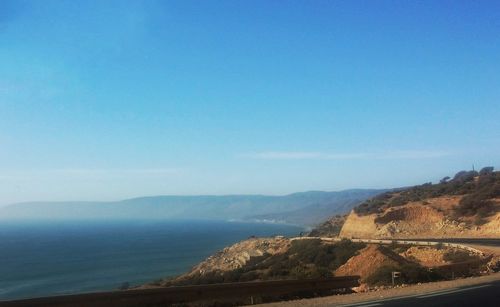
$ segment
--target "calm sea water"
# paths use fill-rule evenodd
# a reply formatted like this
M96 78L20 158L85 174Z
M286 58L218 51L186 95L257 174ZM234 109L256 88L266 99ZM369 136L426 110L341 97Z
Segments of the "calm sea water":
M268 236L277 235L294 236L300 233L302 228L286 225L214 221L184 221L160 221L84 222L1 222L0 227L0 300L108 290L116 289L124 282L136 285L155 280L163 277L177 275L187 271L194 265L216 251L226 246L251 236Z

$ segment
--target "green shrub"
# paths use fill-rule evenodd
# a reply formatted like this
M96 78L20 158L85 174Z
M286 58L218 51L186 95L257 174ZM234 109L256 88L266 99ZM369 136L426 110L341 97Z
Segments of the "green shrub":
M453 250L444 254L443 259L443 260L448 261L453 263L457 263L470 261L477 260L477 256L471 254L466 251L460 250Z
M418 264L414 263L409 263L402 266L401 269L402 275L404 282L408 284L412 284L422 282L428 282L435 281L441 279L441 277L439 274L432 272L426 268L423 267Z
M324 244L318 239L307 239L305 240L297 240L293 241L288 251L284 254L272 256L259 264L257 269L269 269L269 276L274 277L287 277L304 278L331 277L333 271L346 262L350 258L356 254L359 249L366 246L362 243L355 243L349 240L343 240L335 244Z
M404 253L406 251L412 246L410 245L397 244L397 243L393 241L389 246L388 244L388 248L394 252L398 254Z
M479 216L477 216L474 220L474 225L479 226L483 225L488 221L483 218Z
M384 265L379 267L376 271L366 278L366 282L370 285L388 285L392 284L392 272L396 271L398 272L400 271L400 267L392 265Z
M425 199L438 197L446 195L465 195L454 209L454 213L455 217L468 216L472 216L479 213L483 218L495 213L495 206L488 200L500 197L500 172L494 172L490 166L481 170L481 172L473 171L464 171L458 172L450 181L446 177L437 184L426 183L422 185L412 187L401 190L396 190L384 193L374 197L358 205L354 210L358 215L364 215L378 213L382 212L385 208L405 205L409 202L418 201L422 201L426 204ZM478 176L478 180L473 180Z
M349 240L344 240L334 244L325 244L318 239L293 240L288 251L282 254L271 255L267 254L259 257L253 257L242 267L238 269L225 272L212 272L202 275L198 275L188 280L179 281L177 285L186 284L203 284L227 282L247 281L273 279L293 279L316 278L324 278L333 277L333 271L357 253L357 251L366 245L362 243L355 243Z
M488 167L485 167L480 170L479 175L482 176L492 174L494 170L494 167L490 167L492 166Z
M410 284L422 282L427 282L434 281L438 280L442 278L438 273L432 272L416 263L408 263L400 266L394 265L384 265L378 268L374 273L367 277L366 282L371 285L388 285L392 284L392 272L401 272L401 276L394 280L396 284L402 284L400 283Z

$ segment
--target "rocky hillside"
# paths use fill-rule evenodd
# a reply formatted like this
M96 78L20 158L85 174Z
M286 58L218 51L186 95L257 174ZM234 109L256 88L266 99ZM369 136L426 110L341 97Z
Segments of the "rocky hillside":
M335 237L339 236L343 226L348 216L348 214L344 215L336 215L331 217L327 220L312 230L309 234L309 236L314 237Z
M376 238L447 237L500 237L500 173L488 168L479 171L460 172L452 178L443 178L439 184L429 184L386 192L362 203L346 216L336 215L311 232L310 236L338 236L346 238L340 241L332 241L315 238L302 238L288 239L283 237L265 238L253 238L237 243L218 252L197 265L190 271L182 275L157 281L143 286L143 288L168 286L283 279L321 278L348 275L359 275L364 285L386 285L392 283L391 274L395 271L402 273L397 283L416 283L477 274L481 272L500 270L498 256L474 254L460 249L440 246L378 245L352 242L349 237Z
M477 269L485 264L488 259L457 249L441 247L429 247L425 246L415 247L396 245L383 246L372 244L355 243L348 240L343 240L339 242L327 242L317 239L304 238L291 240L282 237L272 238L252 238L227 247L204 260L186 273L176 277L161 280L142 286L144 288L185 285L264 280L273 280L315 278L322 278L335 276L360 275L362 281L369 284L381 284L390 283L390 271L399 271L403 273L402 281L410 283L429 281L447 277L440 273L437 268L458 263L475 261ZM431 267L436 268L434 273L427 269Z
M358 206L348 215L339 232L335 231L341 222L338 218L325 222L312 232L316 235L335 236L350 238L435 238L444 237L448 238L459 237L479 238L500 237L500 172L495 172L492 167L483 168L480 172L472 171L463 171L458 173L452 178L446 177L436 184L428 183L418 186L386 192L364 202Z
M336 243L325 243L318 239L291 240L283 237L273 238L253 238L237 243L218 252L197 265L189 272L177 277L156 282L147 286L159 286L182 285L216 283L261 280L274 280L331 277L334 275L334 271L357 253L361 249L366 246L361 243L354 243L348 240Z
M370 245L365 248L357 255L351 258L344 264L335 271L335 275L341 276L346 275L360 275L363 281L365 280L375 273L379 267L386 265L395 266L407 265L409 262L403 257L383 246L375 245Z
M398 245L393 245L385 246L372 244L361 250L335 271L335 275L339 276L346 275L359 275L362 282L372 285L392 283L391 278L391 272L398 271L402 273L401 279L406 283L426 282L448 277L449 278L453 271L458 272L463 276L467 276L481 271L485 271L485 265L491 258L472 254L465 251L453 248L437 247Z

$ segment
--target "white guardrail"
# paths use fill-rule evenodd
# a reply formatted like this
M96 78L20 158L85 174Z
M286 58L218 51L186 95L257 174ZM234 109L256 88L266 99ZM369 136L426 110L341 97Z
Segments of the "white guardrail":
M296 237L290 239L291 241L295 240L312 239L319 239L323 241L334 242L338 242L344 239L347 239L353 242L367 243L372 244L383 244L387 245L394 244L407 245L430 246L438 246L451 247L466 250L475 254L484 255L482 251L463 244L452 243L431 241L421 241L403 240L399 240L365 239L336 238L324 237Z

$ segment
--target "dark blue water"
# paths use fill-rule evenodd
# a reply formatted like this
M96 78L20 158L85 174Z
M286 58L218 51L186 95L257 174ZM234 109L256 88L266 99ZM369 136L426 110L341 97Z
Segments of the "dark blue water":
M163 277L177 275L187 271L195 264L224 247L253 235L258 236L284 235L289 236L297 235L302 229L295 226L215 221L170 221L74 222L4 222L0 223L0 300L108 290L116 289L124 282L136 285L155 280Z

